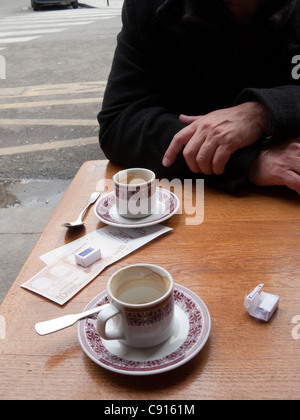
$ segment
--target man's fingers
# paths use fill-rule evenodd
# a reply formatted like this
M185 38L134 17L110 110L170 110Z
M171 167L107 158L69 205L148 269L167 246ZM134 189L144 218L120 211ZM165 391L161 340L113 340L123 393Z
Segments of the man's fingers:
M205 134L196 132L195 134L185 147L183 153L184 158L188 166L193 173L198 173L202 172L202 169L197 159L198 154L202 144L205 138Z
M183 123L186 124L190 124L200 118L200 116L189 116L182 114L179 116L179 120Z
M287 171L282 174L282 175L279 185L284 185L293 190L295 190L300 196L300 175L297 173L293 171Z
M225 167L230 158L232 154L232 152L229 148L224 146L219 146L221 147L218 147L213 157L212 162L212 172L216 175L220 175L224 173L225 169Z
M162 164L166 167L168 167L172 165L175 161L178 155L190 140L194 134L196 129L189 125L177 133L173 138L163 158Z
M295 190L300 195L300 157L296 154L300 152L299 143L295 150L295 144L291 143L290 142L288 150L282 153L280 157L280 163L279 170L273 172L275 175L275 184L280 185L284 185L291 189Z

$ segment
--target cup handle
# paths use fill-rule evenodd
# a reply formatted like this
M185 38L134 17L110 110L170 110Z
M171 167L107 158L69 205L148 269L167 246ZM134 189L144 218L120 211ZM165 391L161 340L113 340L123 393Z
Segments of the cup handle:
M116 328L111 329L111 327L109 331L106 331L106 325L108 321L108 320L112 318L120 313L119 309L112 305L111 305L99 313L97 320L97 329L99 334L103 339L108 340L120 339L124 338L123 332Z

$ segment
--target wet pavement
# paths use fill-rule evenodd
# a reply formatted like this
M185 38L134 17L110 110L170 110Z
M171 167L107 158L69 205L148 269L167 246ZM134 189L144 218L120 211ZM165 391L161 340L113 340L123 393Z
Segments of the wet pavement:
M22 180L0 180L0 259L1 263L0 280L0 302L2 301L26 260L51 216L64 194L70 183L70 180L32 180L24 179Z
M33 208L45 206L56 207L60 201L70 182L69 180L36 180L25 179L21 180L0 180L0 208L10 208L29 207Z

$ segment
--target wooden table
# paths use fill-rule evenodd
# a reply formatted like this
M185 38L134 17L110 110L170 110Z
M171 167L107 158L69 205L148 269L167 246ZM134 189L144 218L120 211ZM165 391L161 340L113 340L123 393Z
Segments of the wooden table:
M104 161L91 161L85 163L74 179L1 306L0 314L6 325L6 335L0 339L0 399L58 399L145 400L234 399L298 399L300 394L300 317L297 325L292 323L293 318L300 314L300 257L299 253L300 225L299 197L291 191L283 189L250 189L237 198L205 186L205 209L204 222L199 225L186 225L186 214L178 214L163 223L175 229L112 265L63 307L62 307L19 286L43 268L44 264L38 257L44 253L104 226L95 217L91 209L88 214L85 227L81 232L65 230L60 223L74 218L89 196L99 185L99 179L109 179L119 169ZM79 345L76 326L55 334L42 337L37 335L34 328L36 322L70 313L80 312L93 297L103 291L110 276L121 267L146 261L162 266L171 272L175 281L189 288L201 297L210 311L212 323L211 335L204 349L188 363L167 373L150 376L125 376L107 370L97 365L86 356ZM260 283L265 283L264 291L281 296L279 309L267 324L249 316L243 305L245 294L250 292Z

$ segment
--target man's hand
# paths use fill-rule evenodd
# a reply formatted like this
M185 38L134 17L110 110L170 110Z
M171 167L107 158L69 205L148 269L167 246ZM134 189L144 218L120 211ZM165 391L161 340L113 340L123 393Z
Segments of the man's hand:
M175 161L179 153L183 150L183 154L187 164L192 172L197 173L203 173L208 175L215 174L219 175L224 172L226 164L233 153L239 149L250 145L256 142L268 129L270 121L270 116L268 111L264 105L259 102L248 102L228 109L218 110L204 116L190 116L180 115L180 121L188 125L175 135L170 144L165 154L163 161L163 165L167 167L172 165Z
M262 151L257 156L252 165L249 176L249 180L253 183L260 186L265 186L282 185L294 190L300 195L300 137L295 139L287 141L283 143Z

